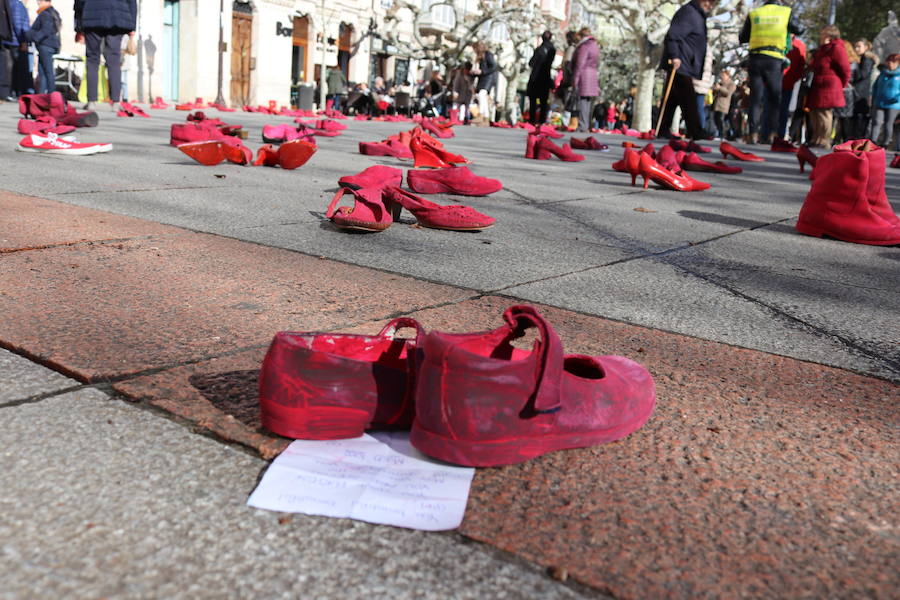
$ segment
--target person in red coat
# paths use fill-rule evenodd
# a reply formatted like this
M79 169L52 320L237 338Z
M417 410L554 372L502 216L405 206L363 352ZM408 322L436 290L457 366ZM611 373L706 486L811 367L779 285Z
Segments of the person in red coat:
M812 86L807 97L807 107L810 112L810 146L825 148L830 147L833 118L833 109L845 106L844 89L849 83L851 72L848 56L838 28L833 25L827 25L820 31L820 46L812 56L810 70L813 74Z

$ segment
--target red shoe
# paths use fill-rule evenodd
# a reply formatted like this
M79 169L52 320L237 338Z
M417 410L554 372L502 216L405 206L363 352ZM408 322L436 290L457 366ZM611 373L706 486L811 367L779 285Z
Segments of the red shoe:
M23 138L16 147L17 151L51 154L74 155L89 155L111 151L114 147L109 143L79 143L58 137L54 132L43 135L34 133Z
M385 201L391 203L394 214L399 215L398 207L405 208L415 216L419 225L430 228L458 231L476 231L486 229L494 225L495 219L480 212L471 207L462 205L452 205L442 206L408 192L398 187L388 187L383 190Z
M278 162L282 169L292 170L301 166L307 162L317 150L317 146L302 139L298 139L282 143L278 149Z
M543 136L536 131L532 131L527 134L525 158L534 159L538 159L538 156L536 152L536 147L537 143Z
M644 189L648 188L650 179L663 186L676 191L690 192L693 191L702 191L709 188L710 184L695 180L682 172L678 173L673 172L665 168L661 165L645 154L640 153L639 173L644 179Z
M613 164L613 168L618 171L627 172L631 175L632 186L636 186L636 179L640 172L640 155L644 153L638 153L631 149L626 149L622 160Z
M407 428L412 424L415 402L416 340L425 334L418 322L410 318L399 318L391 321L375 336L349 334L281 332L276 334L263 361L259 376L259 398L262 425L276 434L291 438L321 440L359 437L366 428ZM412 327L417 333L416 339L396 338L397 331Z
M226 145L220 140L207 140L202 141L177 144L177 148L185 154L201 164L208 166L215 166L226 160L225 149Z
M223 152L226 160L233 163L241 165L250 165L253 161L253 154L251 150L243 145L240 141L233 138L222 140L223 148Z
M599 142L592 136L582 139L576 138L573 136L570 140L571 149L594 150L603 151L608 150L608 146Z
M25 119L18 120L17 130L19 134L28 135L34 133L45 135L49 133L53 133L59 135L70 133L76 129L73 125L58 125L54 118L47 116L42 116L35 120Z
M816 166L811 176L812 185L802 207L795 227L798 232L817 237L825 235L848 242L872 245L891 245L900 244L900 225L884 195L883 201L880 196L884 189L884 157L883 148L872 151L836 151L818 158L823 167ZM895 218L891 221L881 217L879 213L886 210ZM881 206L882 200L887 206Z
M694 152L686 155L680 164L685 170L692 171L701 171L728 174L739 174L743 172L742 167L730 166L722 161L718 161L715 163L711 163L701 158Z
M548 137L541 137L536 143L534 152L537 158L543 160L549 158L550 154L557 156L560 160L570 162L577 162L582 161L586 158L582 155L573 153L569 144L565 144L561 147L556 146Z
M421 128L425 129L426 131L439 138L445 139L454 137L455 135L451 128L443 128L438 126L430 119L423 119L419 124Z
M801 173L803 173L806 162L811 165L814 170L817 162L817 156L812 152L808 146L804 144L799 147L797 153L797 157L799 164Z
M265 144L258 149L258 150L256 159L251 163L255 166L261 166L261 165L273 167L278 166L279 160L277 147L270 144Z
M154 101L150 106L151 109L166 109L169 105L163 101L162 97L156 97Z
M511 306L504 314L505 326L492 331L469 334L452 334L433 332L423 335L418 346L424 357L419 367L416 392L416 413L410 436L412 445L427 455L455 464L484 467L514 464L556 450L592 446L620 439L640 428L650 418L655 406L655 387L652 377L644 367L624 357L608 356L565 355L560 340L550 324L531 306ZM536 328L541 335L531 351L518 349L511 344L529 328Z
M656 152L653 142L649 143L641 149L641 152L648 154L652 158L656 158Z
M785 139L776 137L774 138L771 146L770 151L774 152L793 153L797 153L799 149L798 147Z
M220 140L226 137L218 128L212 127L206 127L196 123L176 123L171 125L170 130L170 145L175 146L179 146L186 143L190 143L213 140Z
M446 151L431 144L421 136L414 135L410 142L410 150L413 156L415 168L423 167L438 168L445 168L455 164L469 163L470 161L464 157Z
M556 128L548 124L544 124L539 126L536 130L540 133L550 138L563 138L564 134L556 129Z
M389 156L404 159L414 158L408 146L394 140L389 140L386 142L359 142L358 147L361 154L373 156Z
M367 168L358 174L345 176L341 177L338 181L339 186L346 187L353 189L360 189L381 188L391 186L398 186L402 185L403 173L401 169L391 167L382 165L375 165Z
M189 111L199 107L192 103L183 103L175 105L175 110L182 111Z
M346 187L340 187L326 210L326 215L338 228L350 230L373 232L385 231L393 222L394 217L383 201L381 188L361 189L357 190ZM347 194L351 194L355 198L353 207L337 206L338 202Z
M502 184L499 180L475 175L465 166L431 170L408 170L407 175L407 184L412 191L421 194L436 194L441 193L471 196L485 196L498 191L502 189Z
M621 144L622 147L627 148L635 148L639 145L633 142L629 141L623 141Z
M654 158L659 165L672 172L677 172L681 170L681 167L678 155L671 145L665 145L657 152ZM683 152L679 152L684 156Z
M885 185L886 163L886 154L884 150L869 140L848 141L833 148L835 152L847 152L864 153L867 160L868 176L866 195L873 213L884 220L895 225L900 225L900 218L895 214L886 194Z
M720 151L724 158L732 157L738 160L752 162L764 162L765 159L748 152L744 152L738 149L728 142L723 140L720 145Z
M637 135L638 139L647 140L652 140L656 138L656 131L652 129L645 132L642 132ZM628 133L625 134L628 135Z
M126 115L131 117L138 116L148 118L151 116L146 114L141 108L132 104L128 102L119 102L120 111L128 114Z
M890 164L891 169L892 168L900 168L900 154L895 154Z

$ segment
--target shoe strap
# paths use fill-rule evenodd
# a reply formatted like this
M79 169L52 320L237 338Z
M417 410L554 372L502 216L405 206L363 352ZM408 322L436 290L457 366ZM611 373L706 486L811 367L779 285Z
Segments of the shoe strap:
M513 305L504 312L504 318L512 330L513 339L522 337L528 328L535 327L539 330L540 340L537 345L539 356L537 371L535 375L535 387L530 397L531 406L536 414L556 413L561 407L561 377L564 357L561 341L552 327L534 307L529 305Z

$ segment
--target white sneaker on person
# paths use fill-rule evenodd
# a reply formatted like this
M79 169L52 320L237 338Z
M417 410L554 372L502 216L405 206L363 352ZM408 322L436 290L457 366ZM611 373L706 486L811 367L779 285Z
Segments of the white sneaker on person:
M112 143L97 143L91 144L79 143L70 138L66 140L52 133L45 135L31 134L24 137L17 146L17 150L27 152L74 155L87 155L112 151Z

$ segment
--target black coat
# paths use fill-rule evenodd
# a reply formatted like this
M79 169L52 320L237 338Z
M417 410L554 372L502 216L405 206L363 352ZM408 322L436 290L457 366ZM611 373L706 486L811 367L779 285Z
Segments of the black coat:
M136 30L137 5L135 0L75 0L74 6L75 20L75 30L80 32L87 31L93 31L104 34L123 34Z
M479 63L479 68L481 72L478 76L476 86L476 91L485 90L491 93L496 86L498 75L497 76L498 68L497 63L493 55L490 51L486 51Z
M55 52L58 52L61 46L59 31L61 23L61 19L58 12L51 6L40 13L35 20L27 34L28 41L32 42L39 46L46 46L50 48Z
M668 60L677 58L683 63L677 73L696 79L702 79L703 70L707 48L707 31L706 22L707 16L699 6L699 0L692 0L687 4L681 7L674 15L669 29L664 40L664 49L660 68L668 69Z
M8 8L7 0L0 0L0 40L5 41L10 41L12 38L12 33L11 12Z
M546 95L549 91L552 84L551 69L557 51L551 41L547 40L542 43L535 51L529 63L532 70L529 79L527 86L527 95L540 96Z

